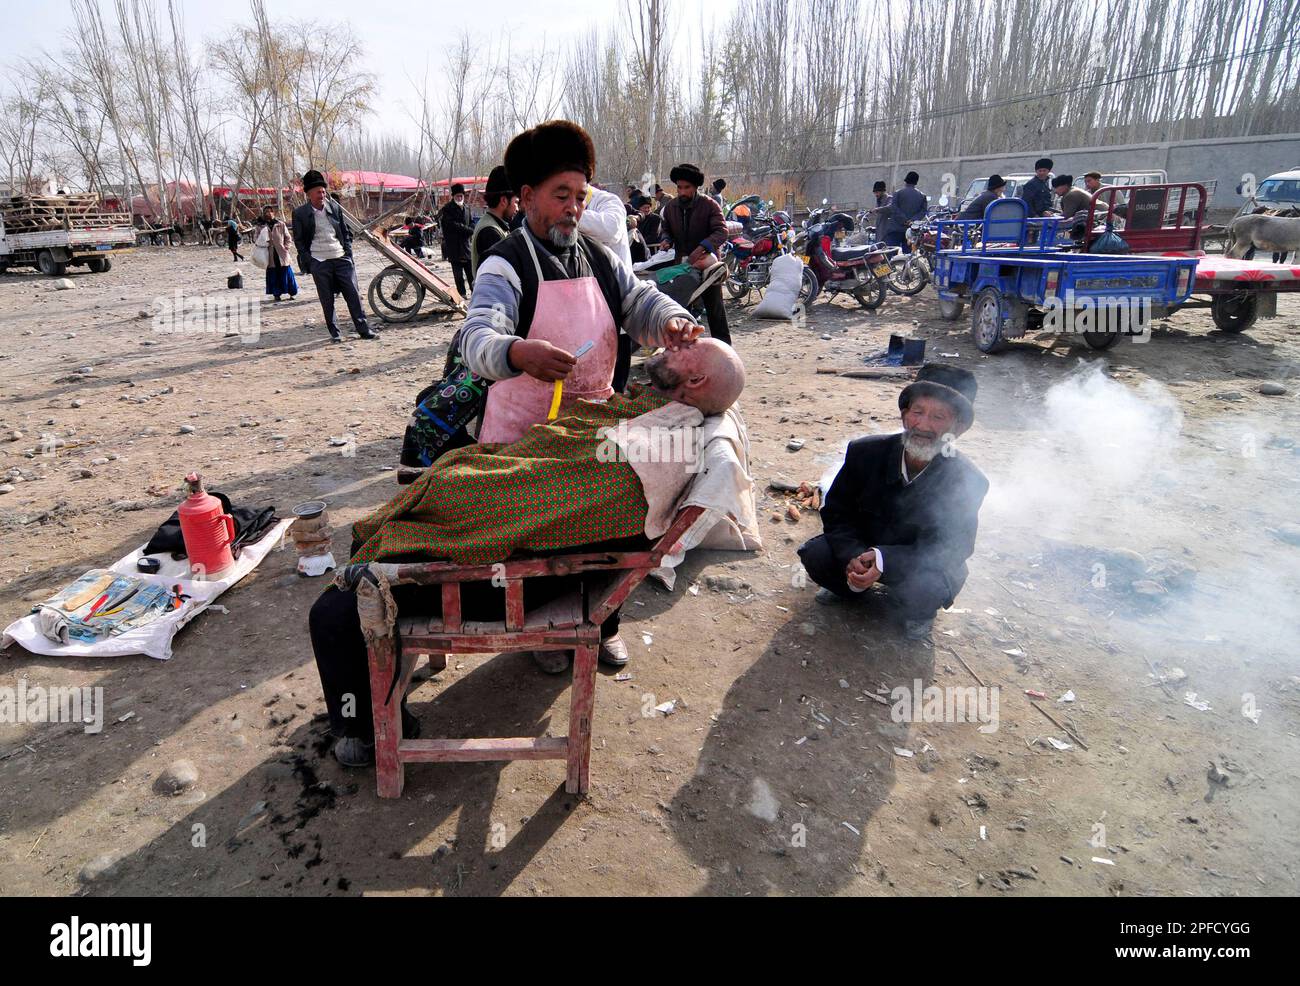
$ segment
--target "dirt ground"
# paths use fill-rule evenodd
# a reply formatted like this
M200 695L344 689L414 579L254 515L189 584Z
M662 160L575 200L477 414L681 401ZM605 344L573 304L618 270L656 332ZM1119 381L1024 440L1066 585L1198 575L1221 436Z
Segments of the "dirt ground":
M1300 296L1283 297L1278 316L1237 337L1215 332L1206 310L1181 311L1141 345L1126 340L1104 355L1058 340L1030 339L988 358L974 348L965 322L942 322L931 291L911 300L892 296L877 314L819 300L803 326L756 320L732 305L734 340L750 371L744 399L765 547L755 554L692 553L671 592L644 584L623 611L632 680L598 679L590 797L566 796L559 761L410 767L400 801L377 800L371 771L345 771L329 756L324 710L306 631L306 612L324 583L297 577L292 549L277 552L178 635L173 659L57 660L10 648L0 659L0 686L103 686L108 712L104 732L89 736L76 725L0 723L0 892L6 895L577 894L1295 895L1300 892L1296 551L1300 426L1296 402ZM263 305L261 338L157 334L148 317L157 295L223 293L231 264L223 249L142 249L63 292L32 271L0 275L0 477L0 617L6 624L89 567L107 565L141 543L180 501L179 479L193 468L240 503L288 508L311 497L328 499L341 554L349 525L391 496L402 429L414 394L439 371L454 322L430 320L386 328L381 341L329 346L312 286L291 302ZM817 374L817 368L858 366L899 330L927 338L930 357L974 368L980 382L977 422L960 446L993 480L967 585L928 643L907 643L873 610L818 607L793 568L799 543L821 530L815 513L792 522L770 480L816 481L848 437L896 428L897 383ZM526 735L565 730L568 678L543 675L525 655L462 656L410 696L426 735ZM974 686L1000 689L996 731L968 722L895 722L884 699L895 686ZM1089 378L1100 395L1129 395L1138 418L1079 420L1057 396ZM198 783L176 797L153 792L156 776L180 758L197 766ZM1153 405L1173 424L1154 434L1132 430ZM381 267L377 253L358 246L362 285ZM1139 448L1137 472L1113 477L1108 466ZM1264 380L1283 382L1284 397L1258 393ZM666 717L651 707L672 698L678 711ZM355 435L347 456L330 437ZM43 434L66 443L43 455ZM261 273L245 264L253 297Z

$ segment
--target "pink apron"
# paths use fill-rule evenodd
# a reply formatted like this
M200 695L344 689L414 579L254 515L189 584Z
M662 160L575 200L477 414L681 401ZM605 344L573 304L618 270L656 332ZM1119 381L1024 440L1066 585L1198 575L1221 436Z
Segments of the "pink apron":
M523 236L537 270L538 284L536 305L527 338L546 341L572 354L588 341L595 343L579 360L563 383L561 413L579 399L604 400L613 395L612 382L617 353L617 332L614 319L594 277L545 281L531 237ZM479 443L511 443L521 438L531 425L546 422L555 385L524 374L491 383L478 439Z

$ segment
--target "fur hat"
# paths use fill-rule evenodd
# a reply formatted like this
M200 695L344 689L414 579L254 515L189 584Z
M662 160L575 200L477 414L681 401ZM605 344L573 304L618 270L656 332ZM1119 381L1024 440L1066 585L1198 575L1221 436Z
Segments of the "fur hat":
M302 178L303 191L305 193L316 187L327 188L327 183L321 172L312 168L306 172Z
M692 164L682 163L671 169L669 177L672 182L686 181L698 188L704 184L704 174L699 168Z
M873 193L882 193L887 191L887 184L882 180L877 180L873 186Z
M526 186L535 188L554 175L566 171L580 171L590 181L595 172L595 150L590 137L584 129L571 121L557 119L542 123L515 136L505 151L504 166L511 186L516 193Z
M911 185L916 185L919 181L919 176L917 172L913 171L909 171L904 177L904 184Z
M1074 180L1072 175L1064 174L1056 175L1052 180L1051 184L1053 188L1057 188L1072 185Z
M505 166L497 165L490 170L485 188L485 195L498 194L512 194L515 190L511 187Z
M727 187L727 183L725 179L721 178L714 179L713 186L714 190L719 193Z
M1040 158L1034 163L1035 170L1042 169L1046 169L1050 170L1054 165L1054 162L1048 158Z
M465 193L465 186L461 183L453 183L450 188L450 193L452 196Z
M925 363L918 372L915 381L901 391L898 400L899 411L905 411L915 397L930 396L942 400L950 406L967 427L974 421L974 403L978 388L977 380L972 372L963 368L943 364Z

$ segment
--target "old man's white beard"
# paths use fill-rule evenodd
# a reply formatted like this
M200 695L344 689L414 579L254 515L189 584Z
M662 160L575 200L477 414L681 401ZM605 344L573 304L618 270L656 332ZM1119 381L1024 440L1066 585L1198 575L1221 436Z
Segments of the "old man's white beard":
M576 243L578 235L578 230L576 224L567 234L561 225L557 224L551 226L548 232L548 237L553 245L560 248L568 248L573 247Z
M907 455L923 462L928 463L942 451L942 438L929 439L921 437L910 431L905 431L904 438L904 450Z

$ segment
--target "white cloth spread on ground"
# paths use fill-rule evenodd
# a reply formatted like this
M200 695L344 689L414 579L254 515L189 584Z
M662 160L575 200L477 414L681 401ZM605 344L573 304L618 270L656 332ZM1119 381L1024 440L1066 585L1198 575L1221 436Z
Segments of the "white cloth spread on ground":
M9 625L0 636L0 650L16 643L33 653L65 657L111 657L141 654L161 660L171 659L172 641L178 631L210 605L224 592L256 568L269 552L279 544L293 518L279 520L258 542L243 547L233 567L220 579L201 581L190 579L188 559L173 560L168 556L158 556L162 568L156 575L143 575L137 571L137 562L143 553L144 544L111 566L110 571L138 576L147 582L170 587L179 583L182 593L191 596L177 609L171 610L149 623L91 643L75 641L64 644L56 643L41 632L38 616L34 614L22 618Z
M744 419L737 406L721 414L706 417L698 410L676 401L610 429L609 435L640 479L648 506L645 533L652 541L663 535L682 508L701 505L706 510L682 538L680 551L664 558L664 565L650 574L671 589L676 579L672 569L681 562L687 550L697 546L718 550L751 551L763 547L758 531L754 485L748 471L748 438Z

